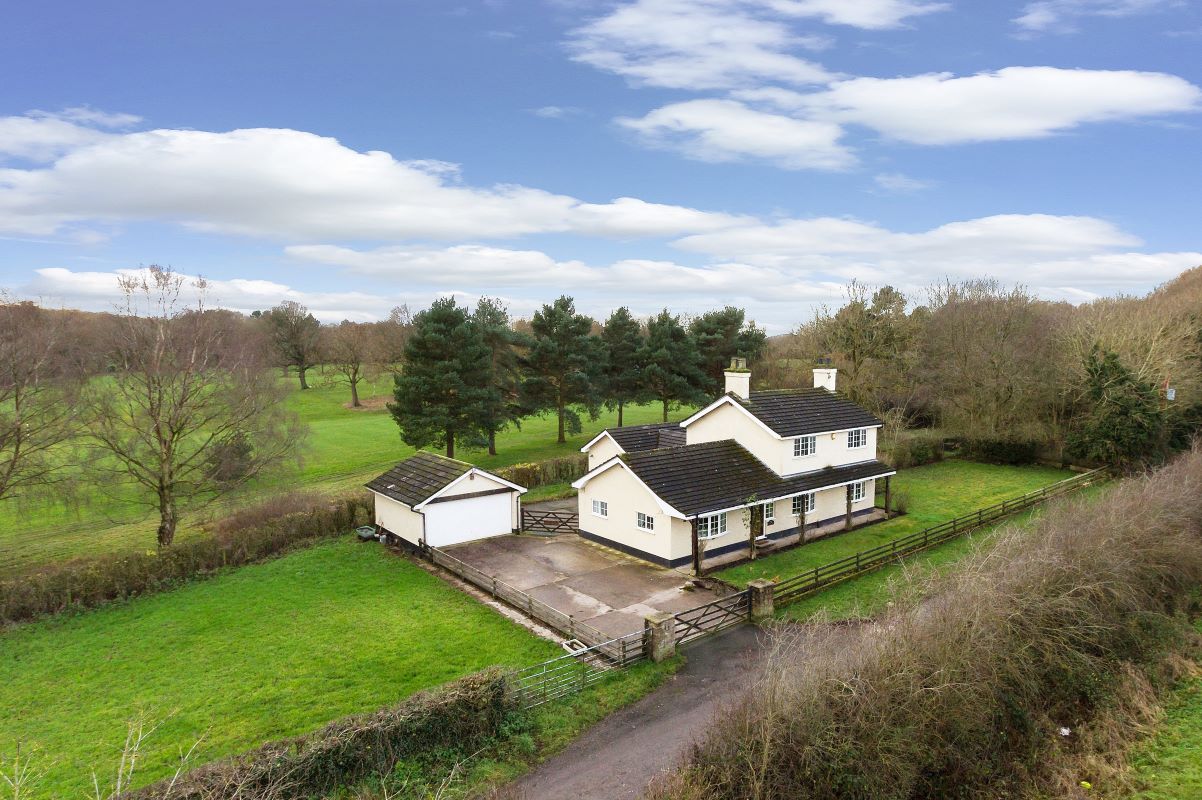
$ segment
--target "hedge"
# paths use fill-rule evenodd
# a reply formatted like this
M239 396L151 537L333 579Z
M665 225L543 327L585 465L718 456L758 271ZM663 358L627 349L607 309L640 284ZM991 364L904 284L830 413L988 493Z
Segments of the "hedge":
M178 542L166 548L75 559L0 581L0 624L23 622L73 609L83 609L163 589L224 568L259 561L324 538L340 535L372 518L371 496L363 492L333 500L306 496L286 496L225 518L203 535Z
M1011 465L1033 464L1037 459L1041 444L1033 440L996 438L965 438L961 444L960 454L972 460Z
M583 453L546 460L535 463L521 463L495 470L495 474L507 480L527 488L533 488L545 485L572 481L584 475L587 471L588 459L587 454Z
M493 667L437 689L419 693L392 707L369 714L348 716L307 735L267 743L249 752L196 768L175 780L164 780L123 796L129 800L293 800L325 796L367 778L389 774L399 761L443 756L448 751L471 754L500 733L503 723L518 708L502 671Z
M904 432L891 442L882 446L883 454L890 466L896 469L920 466L941 461L944 456L944 446L943 437L936 432L919 431L917 432Z

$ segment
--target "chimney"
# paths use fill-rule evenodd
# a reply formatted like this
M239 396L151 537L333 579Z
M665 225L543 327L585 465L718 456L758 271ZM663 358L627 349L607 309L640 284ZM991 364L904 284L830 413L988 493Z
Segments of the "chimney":
M832 393L836 391L836 379L837 369L833 367L822 367L813 369L813 382L814 388L822 388L826 389Z
M743 399L748 399L750 390L750 371L747 367L746 359L737 357L731 359L730 367L724 371L725 381L725 392L733 393Z

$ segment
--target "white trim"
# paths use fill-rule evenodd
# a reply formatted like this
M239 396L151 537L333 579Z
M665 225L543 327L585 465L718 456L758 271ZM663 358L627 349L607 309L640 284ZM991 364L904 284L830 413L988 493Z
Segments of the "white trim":
M396 503L414 511L414 507L396 498L390 496L379 491L369 488L369 491L376 496Z
M581 453L588 452L589 449L603 437L608 437L618 449L621 454L626 452L607 430L602 430L599 434L579 449Z
M689 520L712 514L732 512L766 502L775 502L780 500L789 499L797 495L815 493L830 489L844 487L851 484L888 477L897 474L896 470L842 482L825 485L816 488L774 497L745 504L685 517Z
M636 529L648 533L654 533L655 515L646 513L641 511L636 511ZM638 524L639 516L651 524L648 528Z
M591 501L591 514L600 518L608 519L608 501L593 498ZM597 512L599 507L601 508L603 513Z
M774 431L742 405L731 394L725 394L706 407L680 423L681 428L685 428L721 405L726 404L732 405L744 414L770 435L780 441L790 437L784 437Z
M657 494L621 459L619 455L615 455L572 483L571 487L580 490L591 480L614 466L618 466L625 470L631 477L651 495L665 515L684 520L690 519L684 514L668 504Z
M412 510L419 511L433 501L464 480L478 475L502 484L521 495L529 491L527 488L518 485L493 474L472 466L469 470L450 482L418 504L412 506Z

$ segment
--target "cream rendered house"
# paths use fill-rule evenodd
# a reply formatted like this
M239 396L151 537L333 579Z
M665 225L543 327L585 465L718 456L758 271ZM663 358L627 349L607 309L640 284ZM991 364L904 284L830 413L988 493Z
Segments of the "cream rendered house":
M738 358L726 375L726 394L682 422L606 429L581 449L589 455L589 472L572 484L578 491L580 535L655 563L675 567L691 564L699 572L705 560L748 549L754 540L757 548L797 542L884 517L885 511L875 508L876 481L884 479L887 496L892 469L875 458L877 434L882 424L875 416L835 392L836 370L814 369L814 388L750 392L750 374Z

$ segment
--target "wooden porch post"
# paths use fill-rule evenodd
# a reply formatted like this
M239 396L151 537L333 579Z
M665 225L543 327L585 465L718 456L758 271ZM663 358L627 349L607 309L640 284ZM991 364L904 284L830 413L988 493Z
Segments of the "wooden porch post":
M749 554L751 560L755 560L757 553L757 547L756 542L757 538L763 534L764 522L763 506L758 504L750 508L751 513L749 529Z
M691 541L693 569L695 575L701 576L701 555L699 546L698 527L698 520L695 518L690 521L691 529Z
M891 476L885 476L885 518L889 519L891 515L892 502L891 499Z
M806 514L806 497L802 494L801 499L799 522L799 543L805 543Z
M853 520L853 484L848 484L846 487L846 507L845 530L849 530L852 528Z

